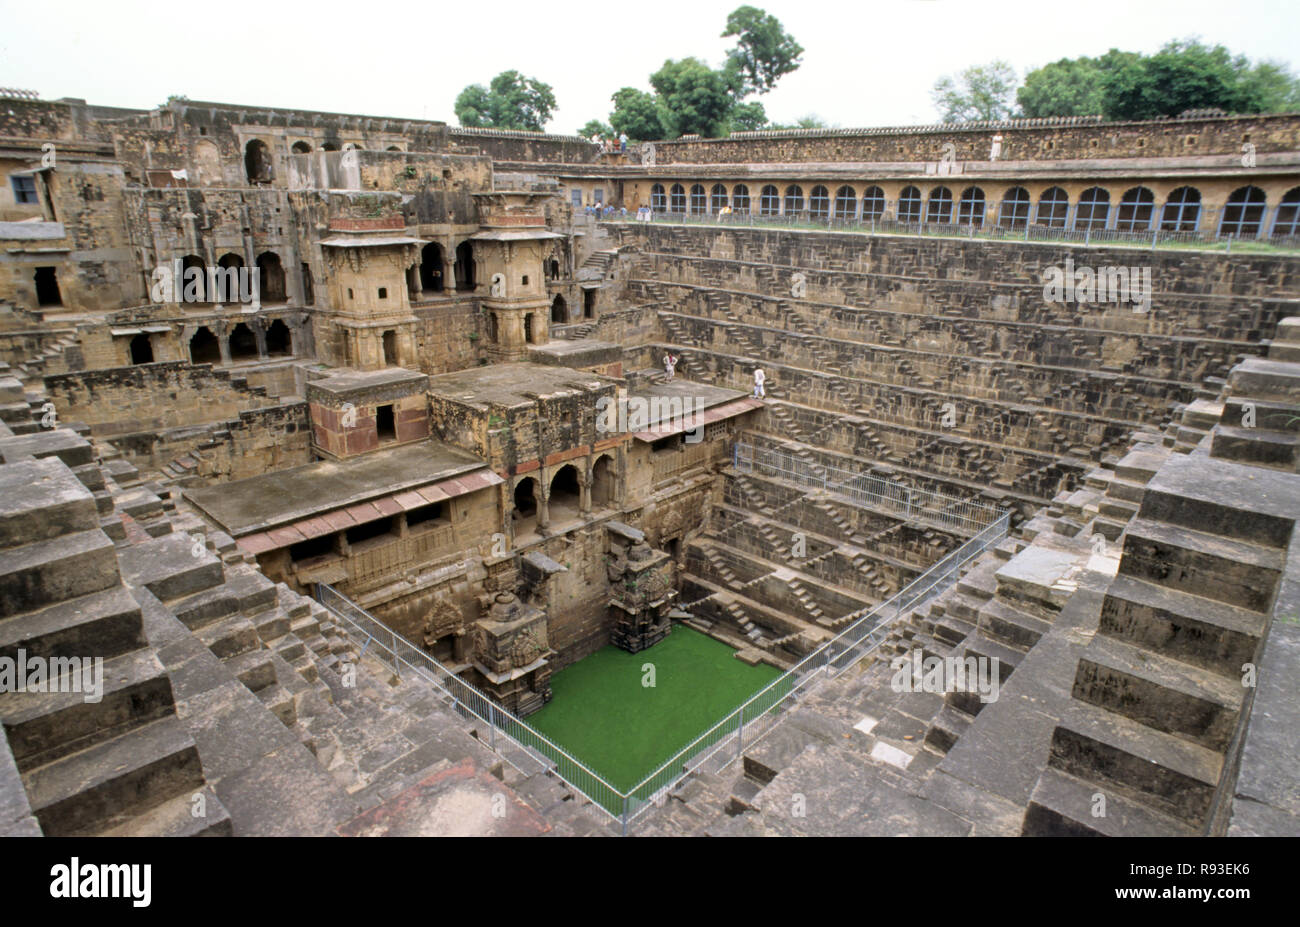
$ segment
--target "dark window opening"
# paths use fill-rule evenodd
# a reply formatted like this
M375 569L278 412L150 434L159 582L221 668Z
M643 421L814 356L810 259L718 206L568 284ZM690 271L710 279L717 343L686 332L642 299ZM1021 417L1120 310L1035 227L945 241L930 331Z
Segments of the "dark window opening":
M569 509L576 513L580 507L581 490L579 485L578 472L575 466L568 464L560 469L552 480L549 498L549 507L553 515L557 513L557 509Z
M585 289L583 292L583 312L584 318L595 318L596 296L596 289Z
M382 335L382 345L384 357L384 362L386 366L396 366L398 363L397 355L396 334L394 330L385 330Z
M998 219L998 225L1005 228L1024 228L1028 222L1031 205L1031 200L1028 191L1022 187L1014 187L1007 191L1003 198Z
M63 304L60 290L57 279L57 267L36 267L34 277L38 306L59 306Z
M301 542L290 547L290 558L295 564L303 561L336 553L336 546L335 535L326 535Z
M421 252L420 275L420 283L423 290L438 292L443 291L443 256L441 246L436 243L429 243L422 248Z
M378 299L387 299L387 287L378 287Z
M813 218L820 219L830 218L830 199L828 189L824 186L819 185L812 188L809 195L809 210Z
M269 149L265 143L258 139L253 139L248 142L245 149L245 165L248 182L255 184L269 183L272 178L272 163Z
M1263 191L1254 185L1235 190L1229 197L1223 211L1223 217L1220 232L1224 234L1253 236L1259 233L1263 217L1266 199Z
M475 289L473 246L467 241L462 243L456 248L454 270L458 290L471 290Z
M376 425L379 442L383 442L396 440L394 409L393 404L379 405L376 410Z
M515 512L518 517L525 518L535 515L537 511L537 503L535 493L536 482L533 478L529 477L519 483L516 487L514 493L514 500Z
M362 544L368 541L372 541L392 534L392 518L384 518L347 529L346 534L347 543L351 546Z
M1173 190L1166 199L1161 218L1161 229L1168 231L1195 231L1199 224L1199 216L1201 204L1201 195L1196 188L1185 186Z
M551 320L553 324L565 324L567 321L567 306L562 295L557 294L552 304L551 313Z
M884 214L887 202L883 189L877 186L871 186L864 191L862 199L862 221L873 221L878 219Z
M432 526L438 523L448 523L444 502L439 502L412 509L406 512L406 519L408 528L414 528L418 526Z
M304 141L297 141L292 145L291 150L294 154L304 154L312 152L311 145Z
M190 355L192 364L219 364L221 360L219 341L212 331L205 326L199 328L190 341Z
M1124 192L1118 207L1115 226L1117 230L1134 231L1148 230L1151 226L1154 210L1154 194L1146 187L1136 187Z
M208 303L207 280L206 265L203 259L196 255L187 255L182 258L182 279L176 284L184 302Z
M231 333L229 350L232 361L255 359L259 357L255 335L245 323L239 323Z
M524 315L524 334L525 342L530 343L534 343L535 339L534 336L532 314L531 313Z
M19 204L35 204L39 202L35 180L30 176L13 176L11 181L15 202Z
M284 321L277 319L268 328L265 335L267 354L271 356L290 356L292 352L292 339L290 330Z
M926 221L934 223L950 223L952 218L952 207L953 203L951 191L945 187L941 186L933 189L930 194Z
M131 365L147 364L155 362L150 336L144 332L133 337L130 343Z
M1099 187L1094 187L1086 190L1081 194L1077 207L1074 224L1074 229L1078 230L1095 229L1104 229L1107 224L1109 213L1109 191Z
M653 453L676 451L681 444L681 435L675 435L653 441L651 447Z
M900 194L898 206L898 220L902 222L918 222L922 215L922 198L920 190L914 186L907 186Z
M976 226L982 226L985 212L985 198L982 189L975 187L970 187L963 191L958 206L958 223L963 225Z
M1043 193L1039 200L1035 223L1050 228L1066 228L1069 209L1068 195L1065 190L1059 187L1052 187Z
M285 301L287 297L286 290L286 278L280 258L276 253L269 251L257 256L256 265L259 271L260 298L262 302L276 303Z
M314 294L313 279L310 267L306 262L301 265L302 270L303 300L306 305L314 305Z

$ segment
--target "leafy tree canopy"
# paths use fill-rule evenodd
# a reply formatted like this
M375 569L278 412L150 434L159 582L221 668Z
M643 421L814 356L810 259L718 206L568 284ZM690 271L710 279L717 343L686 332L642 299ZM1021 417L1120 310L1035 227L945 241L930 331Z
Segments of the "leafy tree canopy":
M995 61L988 64L969 67L955 76L944 76L935 83L931 96L943 122L956 122L1005 119L1011 117L1017 78L1015 70L1005 61Z
M737 44L728 54L724 70L734 94L739 99L751 92L763 94L773 89L778 79L799 67L804 49L786 32L777 18L756 7L746 5L737 8L728 17L722 37L737 36Z
M707 137L715 137L722 133L734 102L722 74L696 58L687 58L676 61L669 60L649 78L657 94L661 120L669 135L674 137L685 134L697 134Z
M577 132L582 138L590 139L594 134L603 139L617 136L615 131L610 125L595 119L591 119Z
M613 128L621 133L626 133L631 141L651 141L664 138L667 134L660 117L660 109L655 99L650 93L630 87L623 87L612 95L614 109L610 116L610 122Z
M511 69L495 76L488 87L478 84L467 86L457 97L454 110L462 126L541 131L557 104L551 86L533 78L528 78Z

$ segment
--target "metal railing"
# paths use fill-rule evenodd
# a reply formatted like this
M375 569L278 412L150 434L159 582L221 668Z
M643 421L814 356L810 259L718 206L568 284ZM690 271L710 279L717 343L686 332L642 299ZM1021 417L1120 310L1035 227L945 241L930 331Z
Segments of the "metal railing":
M841 633L821 645L674 754L630 789L622 792L562 748L453 673L426 652L387 627L328 585L317 584L316 597L362 643L362 654L374 647L387 652L395 673L400 677L404 671L430 684L451 701L456 712L488 724L488 746L510 761L499 738L514 744L538 770L556 776L619 824L626 837L629 825L652 808L661 806L675 786L716 756L722 767L740 758L746 748L761 740L775 725L778 713L794 704L821 679L840 674L876 649L887 637L893 622L929 597L954 584L963 566L1006 536L1011 513L1005 512L889 599L861 611Z
M978 533L991 524L1002 514L999 509L977 501L900 485L880 477L804 460L790 453L758 447L737 441L733 447L733 465L737 472L746 473L756 472L847 497L854 501L909 518L924 518L935 524L970 534Z
M607 222L762 227L796 230L823 230L906 235L1081 244L1117 244L1137 247L1178 246L1225 246L1230 252L1234 244L1262 244L1286 250L1300 249L1300 236L1294 230L1289 206L1277 204L1246 220L1224 221L1223 210L1204 209L1191 230L1183 222L1166 229L1158 215L1148 223L1120 219L1114 204L1104 219L1079 219L1072 203L1065 215L1041 219L1036 214L980 218L976 221L952 221L956 208L942 220L927 220L928 211L899 213L897 201L885 201L882 211L849 216L808 211L766 213L761 210L725 213L714 211L651 210L645 218L616 212L595 218Z

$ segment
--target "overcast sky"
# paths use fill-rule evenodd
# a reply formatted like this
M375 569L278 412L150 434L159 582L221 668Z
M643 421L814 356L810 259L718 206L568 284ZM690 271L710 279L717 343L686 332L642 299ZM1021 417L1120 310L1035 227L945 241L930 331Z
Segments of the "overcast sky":
M697 56L717 67L734 40L720 38L727 14L743 0L612 0L602 3L531 0L388 2L225 0L212 4L0 0L0 85L35 90L45 99L76 96L100 104L150 109L174 93L194 99L372 115L437 119L456 125L453 102L464 85L487 82L500 71L515 69L553 85L559 106L547 130L570 135L591 118L607 119L612 92L625 85L649 90L647 77L668 58ZM1000 57L1020 72L1060 58L1101 54L1113 47L1150 53L1170 39L1195 36L1255 59L1275 59L1300 72L1300 2L1296 0L920 0L750 0L779 18L805 49L802 66L762 99L770 118L788 123L810 113L843 127L928 123L938 119L928 94L937 77Z

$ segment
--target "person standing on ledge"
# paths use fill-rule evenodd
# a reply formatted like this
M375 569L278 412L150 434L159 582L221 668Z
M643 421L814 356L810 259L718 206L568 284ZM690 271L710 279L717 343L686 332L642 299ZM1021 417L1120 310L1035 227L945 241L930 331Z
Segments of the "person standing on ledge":
M620 134L618 141L619 141L621 154L626 154L627 150L628 138L625 132Z
M753 398L760 399L765 398L765 374L762 368L759 367L754 370L754 389Z
M677 357L670 352L665 354L664 361L666 376L666 381L670 382L674 379L675 368L677 361Z

